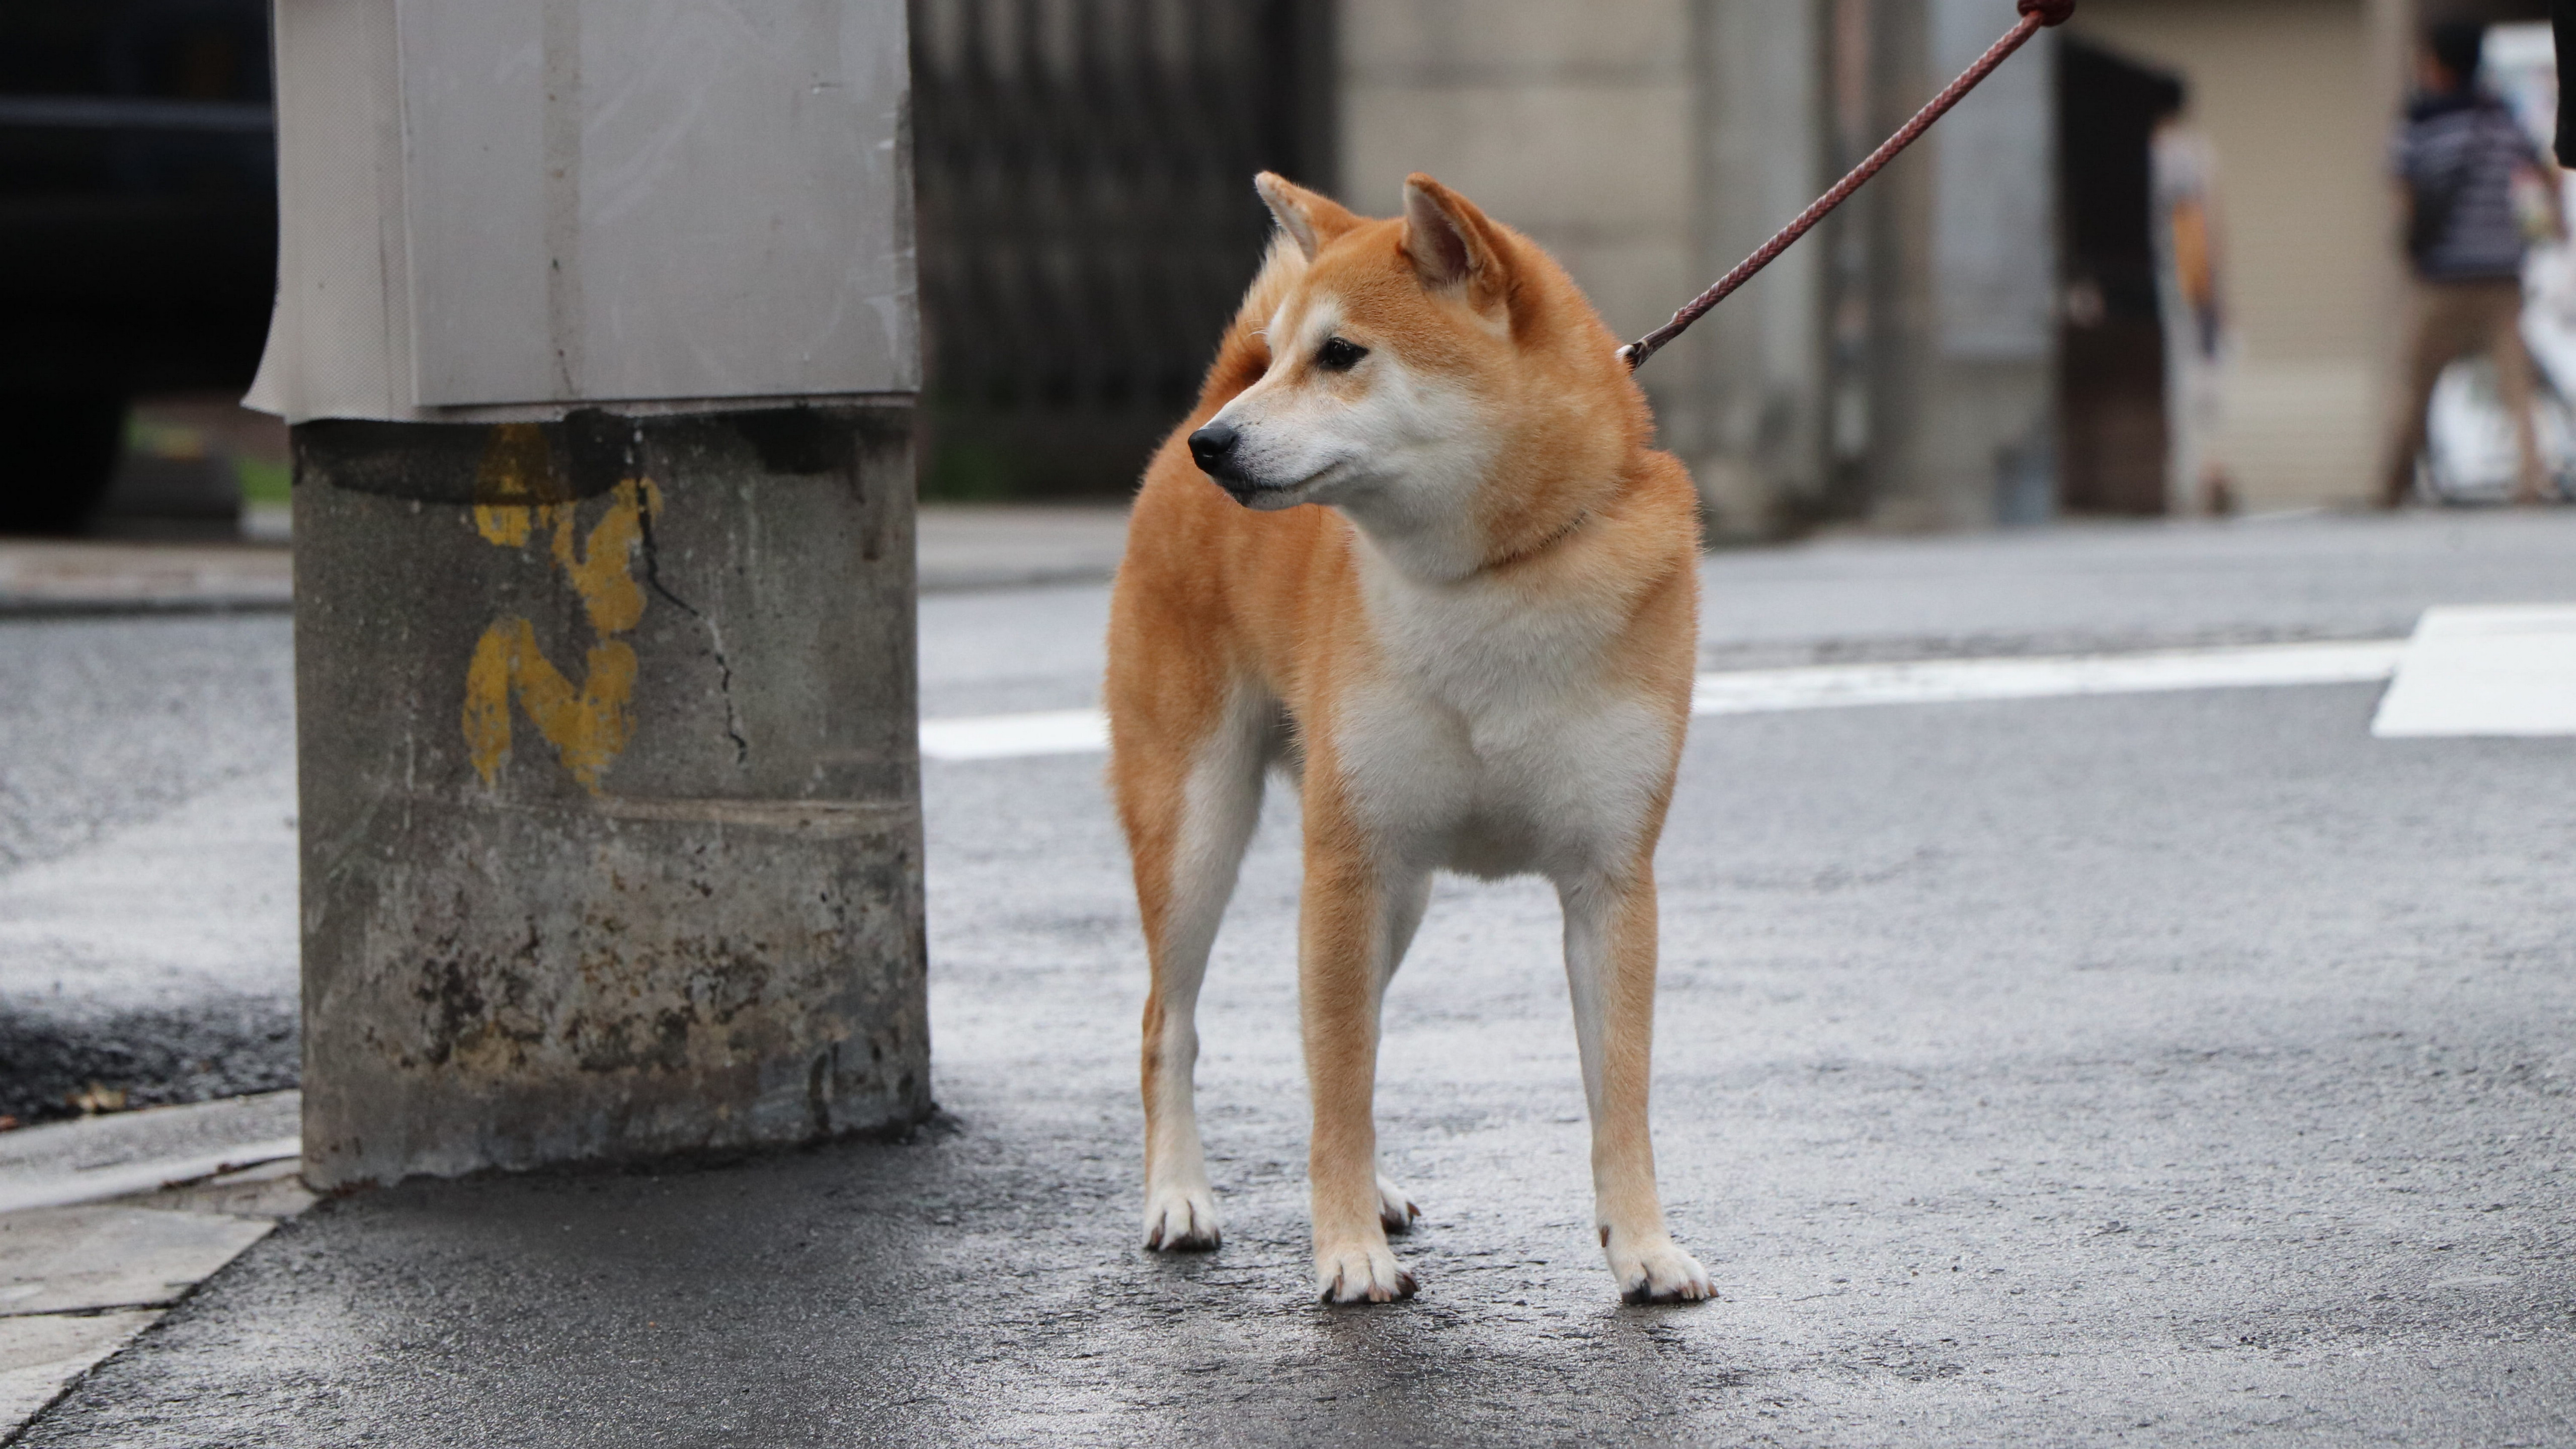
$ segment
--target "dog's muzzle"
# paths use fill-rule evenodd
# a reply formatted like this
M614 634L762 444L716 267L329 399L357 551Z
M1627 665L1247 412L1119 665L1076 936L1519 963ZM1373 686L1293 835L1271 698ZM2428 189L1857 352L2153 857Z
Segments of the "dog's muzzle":
M1187 444L1198 467L1240 503L1247 503L1260 490L1257 484L1243 473L1238 462L1240 432L1234 425L1218 420L1188 435Z

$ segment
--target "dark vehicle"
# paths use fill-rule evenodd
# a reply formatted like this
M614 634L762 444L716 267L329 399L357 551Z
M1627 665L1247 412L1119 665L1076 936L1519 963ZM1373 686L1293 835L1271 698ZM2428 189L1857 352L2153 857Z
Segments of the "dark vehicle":
M246 387L255 370L273 298L276 266L276 189L266 0L0 0L0 532L64 532L79 526L106 487L115 467L128 400L140 393Z

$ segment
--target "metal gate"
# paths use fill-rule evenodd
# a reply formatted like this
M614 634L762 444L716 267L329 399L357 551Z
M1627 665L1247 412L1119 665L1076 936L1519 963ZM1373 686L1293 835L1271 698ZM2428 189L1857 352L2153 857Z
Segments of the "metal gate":
M968 499L1118 494L1133 486L1155 442L1188 410L1221 328L1254 270L1270 224L1249 183L1264 168L1327 187L1330 60L1326 0L913 0L914 137L929 439L923 486L929 496Z

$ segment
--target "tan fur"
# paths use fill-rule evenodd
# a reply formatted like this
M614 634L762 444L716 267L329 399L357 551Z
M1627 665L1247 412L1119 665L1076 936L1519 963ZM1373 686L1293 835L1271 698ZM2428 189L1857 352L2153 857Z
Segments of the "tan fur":
M1706 1296L1706 1275L1664 1234L1646 1122L1656 932L1652 861L1687 719L1695 646L1698 543L1694 492L1679 462L1651 448L1652 419L1605 326L1551 257L1425 176L1409 182L1406 218L1370 221L1268 175L1259 184L1284 226L1223 340L1196 407L1156 453L1137 499L1113 602L1106 693L1112 740L1111 784L1130 848L1153 978L1142 1027L1150 1243L1158 1247L1212 1247L1217 1237L1189 1101L1197 976L1236 867L1265 764L1298 770L1306 834L1298 977L1314 1120L1310 1163L1318 1282L1331 1300L1381 1299L1413 1291L1385 1236L1413 1211L1377 1174L1371 1103L1382 992L1419 916L1427 866L1552 872L1569 909L1569 969L1597 985L1585 1054L1593 1092L1597 1214L1622 1292L1665 1299ZM1426 428L1464 408L1476 422L1430 457L1483 457L1469 495L1414 537L1379 537L1367 506L1246 508L1199 471L1186 440L1239 397L1280 417L1355 417L1370 388L1417 390ZM1567 789L1598 826L1571 844L1552 842L1545 811L1521 810L1495 822L1411 803L1406 762L1417 748L1507 800ZM1544 759L1556 719L1617 754L1560 783L1483 745L1507 727L1541 732L1520 747ZM1381 360L1338 373L1299 353L1308 318L1330 317ZM1440 692L1451 619L1484 634L1456 639L1460 684ZM1516 644L1525 625L1577 641L1554 653ZM1432 859L1406 843L1415 816L1451 856ZM1488 680L1527 655L1533 677ZM1576 949L1598 935L1597 962Z

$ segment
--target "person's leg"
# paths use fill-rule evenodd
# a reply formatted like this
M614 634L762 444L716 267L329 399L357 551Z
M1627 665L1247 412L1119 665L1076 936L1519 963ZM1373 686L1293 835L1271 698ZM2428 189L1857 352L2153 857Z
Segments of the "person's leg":
M2487 345L2496 368L2499 397L2513 422L2517 453L2517 472L2514 502L2527 505L2541 501L2545 472L2539 454L2533 416L2534 386L2532 363L2519 329L2523 299L2519 282L2498 283L2486 304Z
M2427 441L2427 414L2433 390L2442 370L2465 351L2485 345L2485 328L2477 324L2477 310L2465 293L2472 290L2459 284L2417 282L2412 286L2409 302L2409 337L2378 500L2381 508L2401 508L2412 493L2417 461Z
M2432 386L2449 360L2438 340L2442 329L2442 286L2418 283L2406 295L2406 355L2398 368L2398 395L2388 434L2388 450L2380 470L2380 508L2402 508L2413 491L2416 458L2424 449L2424 410L2432 406Z

